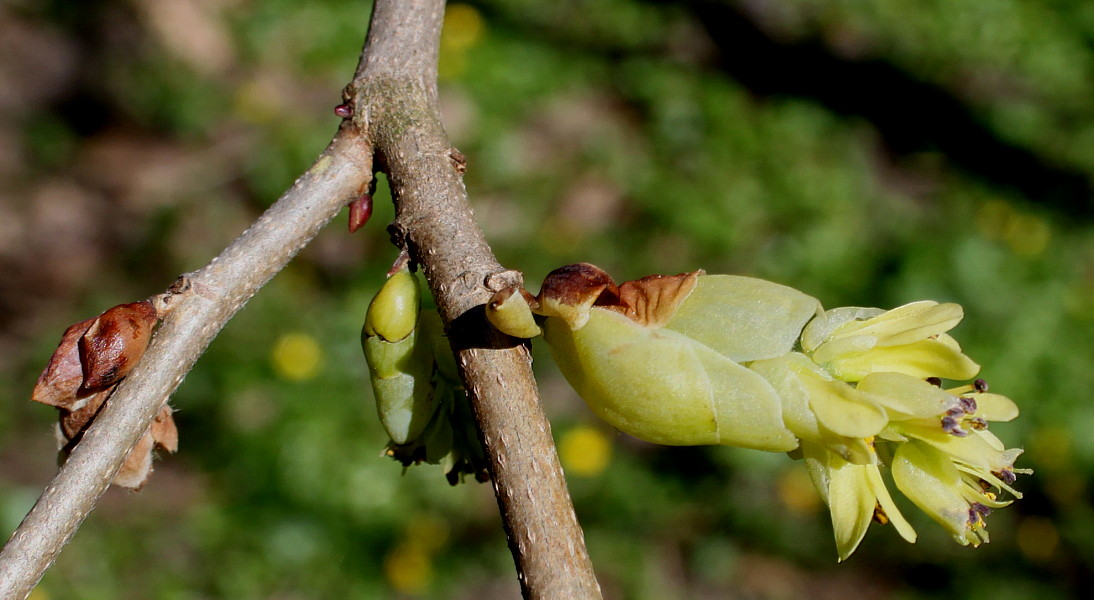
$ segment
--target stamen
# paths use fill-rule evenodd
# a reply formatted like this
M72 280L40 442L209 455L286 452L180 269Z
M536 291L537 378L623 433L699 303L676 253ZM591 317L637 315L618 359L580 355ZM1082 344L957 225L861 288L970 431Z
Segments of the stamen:
M884 525L890 522L889 518L880 504L881 503L876 503L873 515L873 520L878 523Z
M973 382L973 386L976 391L980 393L984 393L988 391L989 387L988 383L983 379L977 379Z
M977 409L977 404L975 399L971 397L960 397L958 400L959 404L962 408L963 412L970 415L975 413Z
M942 384L941 378L937 377L929 377L925 380L933 386L941 388Z
M1006 484L1009 485L1013 484L1016 480L1016 476L1012 469L1004 469L997 472L993 472L993 474Z
M958 419L953 416L945 416L941 418L942 429L946 432L959 437L964 437L969 434L961 428L959 419Z
M980 417L972 417L966 420L966 422L972 429L977 430L986 430L988 427L988 422L984 419Z

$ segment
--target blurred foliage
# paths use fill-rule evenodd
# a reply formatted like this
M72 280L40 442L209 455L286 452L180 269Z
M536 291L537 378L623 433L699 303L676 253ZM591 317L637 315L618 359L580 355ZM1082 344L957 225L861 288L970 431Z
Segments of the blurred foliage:
M1094 406L1087 400L1094 383L1094 239L1091 227L1094 162L1094 5L1084 0L910 1L906 2L792 1L485 0L449 7L441 55L441 103L449 133L470 162L466 182L482 226L504 264L526 271L531 287L554 266L592 261L622 279L697 269L765 277L809 292L828 305L893 306L920 298L960 302L968 315L956 334L995 390L1014 397L1025 414L997 432L1028 451L1018 464L1037 471L1017 482L1027 498L989 517L993 543L976 551L954 545L938 527L918 519L916 546L877 526L851 561L837 566L828 517L795 463L783 456L723 448L663 448L637 442L596 423L539 349L536 367L591 553L608 598L1033 598L1074 598L1094 580ZM0 7L0 404L0 523L11 532L53 473L52 410L27 402L32 383L66 325L113 304L145 297L208 261L304 170L338 125L331 110L352 73L366 28L367 3L347 0L140 0L73 3L15 1ZM35 598L515 598L519 592L489 485L448 486L438 468L401 469L380 455L385 439L375 418L357 336L365 308L395 254L382 227L393 215L381 184L372 225L350 238L343 215L225 329L174 396L182 443L138 496L112 490L46 576Z

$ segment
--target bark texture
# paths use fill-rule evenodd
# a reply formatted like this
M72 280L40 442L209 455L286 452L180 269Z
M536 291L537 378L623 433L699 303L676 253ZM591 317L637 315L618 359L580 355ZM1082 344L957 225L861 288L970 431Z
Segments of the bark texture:
M495 287L519 281L519 275L499 266L474 220L462 181L463 156L450 147L437 110L436 68L444 0L376 0L369 34L356 75L344 94L353 112L323 154L267 212L205 268L183 276L160 298L170 310L142 360L127 377L0 554L0 598L26 598L105 491L128 452L147 429L160 408L227 321L348 203L369 189L374 161L389 174L398 215L392 227L394 238L422 265L448 330L481 427L496 493L525 598L600 598L600 592L571 503L546 418L539 405L527 348L487 326L482 309Z
M484 306L498 286L519 282L519 273L505 270L496 260L473 216L462 179L465 166L463 155L450 146L437 109L436 69L444 2L437 0L377 2L364 60L347 95L355 107L355 118L372 139L381 165L389 177L397 212L392 236L421 264L449 333L474 408L490 464L495 490L525 598L600 598L600 592L572 506L547 420L540 406L527 346L491 328L485 319ZM385 57L382 65L372 57Z

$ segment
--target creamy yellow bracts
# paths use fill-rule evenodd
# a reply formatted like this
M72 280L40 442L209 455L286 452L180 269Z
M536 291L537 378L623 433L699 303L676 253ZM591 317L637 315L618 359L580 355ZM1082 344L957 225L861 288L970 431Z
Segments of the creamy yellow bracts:
M958 543L977 545L988 540L984 519L990 510L1010 503L998 498L1003 491L1016 498L1014 462L1022 450L1008 449L986 429L989 421L1008 421L1019 411L1007 397L989 393L983 381L943 391L941 379L970 380L980 369L947 333L964 317L960 305L918 301L895 309L840 308L824 312L818 300L790 288L754 278L694 272L671 276L651 276L618 285L595 265L579 264L559 268L547 276L537 298L518 287L499 291L486 308L494 327L520 338L542 334L562 372L594 412L620 430L650 442L672 445L720 444L783 452L804 460L815 484L830 509L840 561L854 552L872 521L891 523L908 542L917 538L890 495L882 472L888 471L900 492L949 530Z

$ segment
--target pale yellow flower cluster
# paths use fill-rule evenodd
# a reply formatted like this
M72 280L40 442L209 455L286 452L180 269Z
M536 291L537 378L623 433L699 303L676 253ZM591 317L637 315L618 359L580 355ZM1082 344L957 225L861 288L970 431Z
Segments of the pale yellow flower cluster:
M1005 396L989 393L983 381L950 390L940 389L941 379L970 380L980 367L963 354L957 342L946 333L964 317L959 305L924 301L890 310L843 308L823 312L803 329L799 352L749 365L772 383L784 401L784 421L800 440L800 450L815 484L830 508L840 559L846 559L860 543L871 521L891 522L901 536L912 543L917 536L892 500L880 471L888 464L897 489L927 514L947 528L958 543L978 545L989 540L983 516L1010 502L997 500L1001 490L1018 499L1021 495L1010 486L1015 476L1014 461L1022 450L1008 449L988 430L988 421L1009 421L1018 415L1018 408Z
M498 329L520 338L543 335L561 371L594 412L618 429L649 442L672 445L720 444L787 453L805 460L814 483L830 509L840 560L854 552L872 521L890 523L910 543L917 535L890 496L887 479L910 501L948 529L958 543L978 545L989 540L983 517L1010 502L998 499L1001 492L1020 498L1012 486L1019 449L1007 449L988 429L988 422L1015 419L1019 409L1006 397L990 393L982 380L952 389L942 389L942 380L969 381L980 369L947 333L964 318L959 304L919 301L888 311L870 308L840 308L824 311L817 299L785 286L752 278L694 272L671 276L650 276L617 285L606 273L589 264L558 268L545 279L538 298L517 287L499 291L487 308L487 316Z

